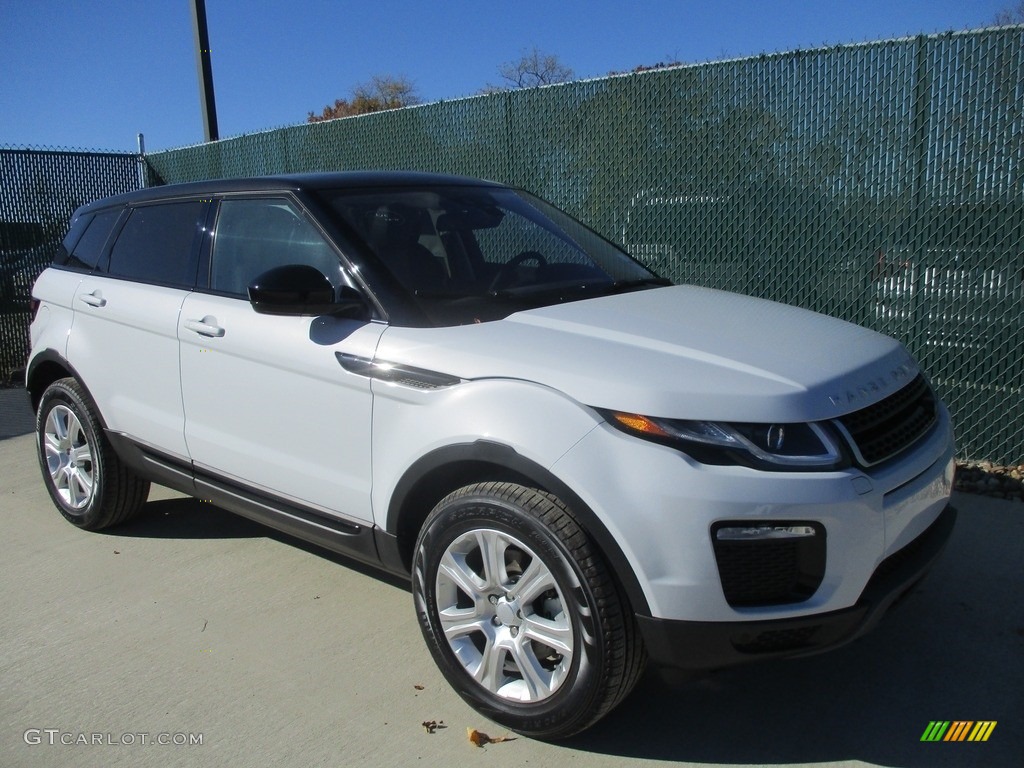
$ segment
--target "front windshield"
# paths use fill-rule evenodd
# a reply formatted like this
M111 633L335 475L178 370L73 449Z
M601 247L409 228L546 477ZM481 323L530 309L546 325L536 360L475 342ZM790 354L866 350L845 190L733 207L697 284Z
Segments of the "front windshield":
M433 325L449 325L498 319L520 309L580 299L666 283L612 244L552 206L524 192L507 188L478 186L445 186L441 187L372 189L325 192L325 199L367 251L396 279Z

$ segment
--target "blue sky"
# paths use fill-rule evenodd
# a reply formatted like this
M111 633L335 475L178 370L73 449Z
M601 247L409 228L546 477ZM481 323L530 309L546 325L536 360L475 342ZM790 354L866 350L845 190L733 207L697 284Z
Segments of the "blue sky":
M668 60L697 62L802 48L990 26L998 10L1016 6L1016 0L724 0L720 2L599 0L416 1L412 0L206 0L221 137L226 137L299 123L376 73L410 77L425 102L473 95L489 82L499 82L497 67L534 47L556 55L582 79ZM137 132L145 133L148 152L202 142L203 138L189 0L0 0L0 146L134 150Z

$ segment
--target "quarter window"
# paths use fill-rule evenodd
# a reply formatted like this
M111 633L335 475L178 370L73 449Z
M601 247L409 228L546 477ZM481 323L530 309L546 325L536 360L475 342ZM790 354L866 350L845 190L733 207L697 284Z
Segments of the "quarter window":
M93 270L97 265L114 226L122 210L118 208L99 212L95 216L87 217L81 226L72 228L62 246L62 251L57 260L60 264L61 258L70 247L70 254L64 257L63 264L75 269Z
M276 199L228 199L221 203L211 262L210 287L212 291L245 297L252 281L263 272L278 266L297 264L312 266L327 276L336 288L343 282L340 262L334 250L313 225L309 223L288 200Z

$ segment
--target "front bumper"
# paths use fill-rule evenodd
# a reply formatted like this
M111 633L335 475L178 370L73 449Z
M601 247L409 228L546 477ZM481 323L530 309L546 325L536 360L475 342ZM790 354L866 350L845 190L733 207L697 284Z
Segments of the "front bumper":
M689 670L705 670L725 667L768 658L781 658L813 654L848 643L870 630L893 605L923 578L948 541L954 526L957 511L948 505L937 519L923 533L879 564L855 605L842 610L783 619L730 622L679 621L643 616L636 617L651 660L661 666Z

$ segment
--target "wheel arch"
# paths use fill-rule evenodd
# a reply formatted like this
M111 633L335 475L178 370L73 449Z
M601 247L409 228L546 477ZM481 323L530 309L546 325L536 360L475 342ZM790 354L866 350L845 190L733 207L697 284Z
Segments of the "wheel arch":
M46 349L35 355L28 367L26 374L26 388L29 394L33 412L37 412L42 397L47 388L54 382L60 379L68 377L74 378L92 404L101 426L106 431L107 425L104 416L89 388L77 371L63 356L53 349Z
M615 540L598 517L578 494L551 472L506 445L486 440L480 440L470 443L456 444L437 449L421 457L404 474L397 484L389 504L386 525L387 533L393 537L405 572L410 572L416 539L424 521L437 503L449 493L463 486L482 481L514 482L554 494L562 500L578 523L590 536L607 561L635 612L649 614L648 602L630 563Z
M34 356L29 364L26 374L26 386L34 412L38 410L43 393L53 382L66 377L74 377L88 394L87 389L74 369L59 353L52 349L46 349Z

